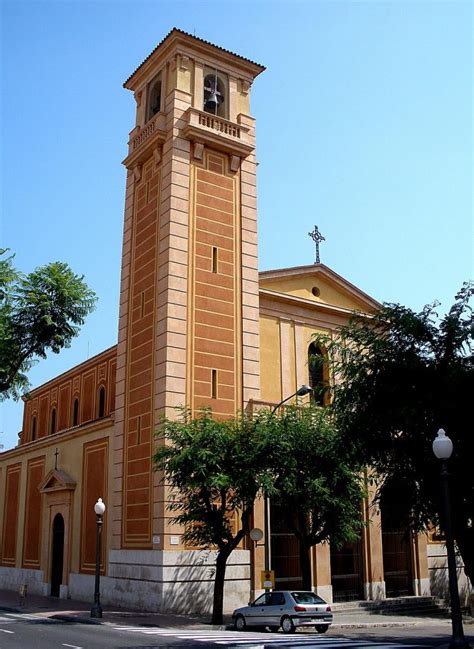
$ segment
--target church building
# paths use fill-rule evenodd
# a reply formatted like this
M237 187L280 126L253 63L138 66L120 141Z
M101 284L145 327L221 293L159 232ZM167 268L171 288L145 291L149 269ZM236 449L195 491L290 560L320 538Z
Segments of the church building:
M105 503L101 568L101 602L155 611L204 612L212 605L214 552L186 547L167 510L168 488L153 469L154 434L161 416L176 417L177 406L210 407L216 416L231 416L240 411L275 405L304 385L318 382L308 363L308 354L325 352L311 346L314 332L328 333L347 322L353 310L372 313L379 303L321 263L258 272L256 190L256 124L251 112L251 86L265 68L248 59L174 28L126 80L124 87L133 93L137 114L128 141L121 280L117 344L37 388L25 399L23 422L17 447L0 454L0 584L13 590L26 583L29 591L91 601L94 590L96 522L94 504L100 496ZM312 548L313 589L329 601L377 599L399 595L422 595L430 593L429 539L423 534L406 538L403 531L391 525L390 508L397 503L389 494L358 542L336 551L328 543ZM249 539L230 556L226 577L225 610L244 604L259 591L264 549ZM278 588L297 588L301 582L297 548L290 534L270 517L270 552ZM262 527L263 507L257 502L254 526Z

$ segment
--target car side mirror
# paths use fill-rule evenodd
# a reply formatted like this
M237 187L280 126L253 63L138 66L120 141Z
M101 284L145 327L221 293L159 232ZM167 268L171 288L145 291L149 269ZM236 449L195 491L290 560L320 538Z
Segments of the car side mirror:
M248 604L248 606L253 606L253 602L251 601L249 601Z

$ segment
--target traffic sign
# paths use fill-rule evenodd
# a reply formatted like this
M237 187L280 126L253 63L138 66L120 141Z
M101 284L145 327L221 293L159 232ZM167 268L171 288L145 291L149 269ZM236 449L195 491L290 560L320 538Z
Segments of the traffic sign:
M261 587L265 589L273 589L275 586L275 575L273 570L262 570L261 573Z

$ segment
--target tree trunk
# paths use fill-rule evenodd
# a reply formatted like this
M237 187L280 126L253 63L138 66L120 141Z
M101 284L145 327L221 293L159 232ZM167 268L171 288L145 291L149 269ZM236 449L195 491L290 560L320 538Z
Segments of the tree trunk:
M223 608L224 588L224 584L226 568L226 562L230 554L229 552L224 552L220 550L217 555L216 562L216 568L214 584L213 606L212 619L212 624L223 624Z
M309 550L307 546L303 540L299 539L298 538L299 546L300 567L302 578L302 590L312 590L312 577L311 562L310 557Z

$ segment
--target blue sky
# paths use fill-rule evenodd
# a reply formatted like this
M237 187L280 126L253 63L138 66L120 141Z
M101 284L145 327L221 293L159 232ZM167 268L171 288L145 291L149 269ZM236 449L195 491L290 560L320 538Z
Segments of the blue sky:
M463 281L473 275L472 138L472 75L473 2L456 0L442 2L329 0L266 2L139 1L69 1L39 2L2 0L2 49L1 244L15 251L17 267L26 272L48 261L63 260L83 275L99 297L98 307L71 348L40 362L30 373L34 387L116 343L125 172L120 161L125 157L128 134L134 124L134 99L121 84L174 25L267 66L252 88L252 109L257 121L259 240L261 270L313 263L315 250L307 234L316 223L327 240L321 246L321 261L380 301L400 302L416 309L437 298L446 309ZM1 442L8 448L14 445L21 426L21 404L2 403Z

